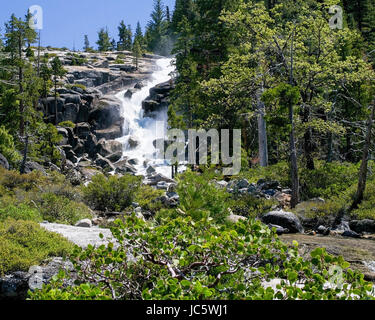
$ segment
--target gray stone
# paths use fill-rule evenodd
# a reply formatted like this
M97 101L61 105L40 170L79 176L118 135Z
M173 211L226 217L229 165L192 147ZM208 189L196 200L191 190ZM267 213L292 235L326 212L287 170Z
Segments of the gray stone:
M91 228L92 226L92 221L89 219L83 219L79 221L75 224L76 227L80 227Z
M238 181L236 185L238 189L241 189L248 188L250 184L248 181L249 180L243 179L242 179Z
M0 166L7 170L9 170L9 164L6 158L0 153Z
M365 219L363 220L353 220L349 222L350 229L358 233L365 233L363 232L370 233L375 233L375 220Z
M272 211L263 216L262 219L263 223L268 224L272 224L280 226L284 228L288 228L291 233L301 233L304 231L302 226L299 220L294 214L290 212L286 212L281 210L282 211Z
M289 229L281 227L282 226L272 224L268 224L268 227L272 230L274 227L276 230L276 234L281 235L281 234L285 234L289 233Z

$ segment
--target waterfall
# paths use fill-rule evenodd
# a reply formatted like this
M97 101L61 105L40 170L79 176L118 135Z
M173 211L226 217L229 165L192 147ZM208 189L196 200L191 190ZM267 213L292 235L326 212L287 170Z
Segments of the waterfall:
M137 170L137 175L146 175L146 168L151 165L155 168L157 172L171 178L171 168L169 164L166 160L159 158L157 151L153 144L154 139L164 138L164 132L157 132L156 127L156 121L162 121L164 125L164 129L166 129L168 120L166 108L160 111L152 118L143 116L142 102L149 96L149 90L158 84L168 81L171 78L170 73L174 71L174 67L172 64L172 59L165 58L156 60L156 69L147 81L142 89L134 93L130 99L123 96L127 90L120 91L116 96L122 101L122 115L124 119L124 131L125 135L117 140L123 144L123 159L133 160L136 162L134 166ZM134 138L139 144L133 149L129 143L129 138Z

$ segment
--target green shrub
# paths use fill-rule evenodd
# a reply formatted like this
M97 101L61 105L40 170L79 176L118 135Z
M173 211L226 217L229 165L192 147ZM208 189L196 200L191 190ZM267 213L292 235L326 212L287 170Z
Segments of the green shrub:
M40 264L44 260L49 257L64 256L72 252L74 246L61 236L47 231L34 222L21 220L17 221L13 219L8 219L0 223L0 274L3 274L14 271L28 271L29 267Z
M251 195L243 195L241 196L236 196L235 198L231 199L230 206L234 214L243 216L248 217L254 218L262 214L270 211L273 206L279 204L277 200L272 199L268 200L263 198L257 198Z
M51 222L66 224L74 224L80 220L86 218L92 218L89 208L85 204L69 200L68 198L51 193L46 193L41 196L40 202L40 210L44 220Z
M116 64L124 64L125 62L125 61L117 57L115 61L113 62Z
M279 181L283 187L287 187L291 186L290 177L289 163L283 161L279 162L279 163L265 167L256 166L246 171L242 171L238 176L234 176L233 179L245 178L251 183L257 183L259 179L274 180Z
M103 211L115 211L119 212L122 211L131 205L134 200L136 195L139 191L142 180L140 176L124 175L123 177L111 176L107 178L102 173L94 176L90 184L82 189L86 202L96 210Z
M62 121L64 122L60 122L59 125L60 126L62 127L75 128L76 125L71 121Z
M17 163L21 158L20 154L17 151L15 147L13 137L8 132L3 125L0 128L0 153L7 159L9 163L13 165Z
M306 200L317 197L321 197L325 199L328 199L335 196L339 196L347 189L351 187L358 178L358 174L359 164L346 163L336 162L328 163L321 161L316 161L316 166L315 170L310 170L304 169L300 170L300 179L302 199Z
M219 222L224 222L229 213L228 209L229 205L228 201L229 195L225 190L219 189L207 178L212 172L202 175L197 174L189 170L184 173L179 175L177 179L178 184L176 190L180 198L180 204L179 208L194 219L199 220L205 217L210 217ZM164 211L164 213L169 213L172 211Z
M21 204L17 206L13 205L8 205L4 207L0 208L0 221L3 221L7 219L7 218L11 218L17 220L25 220L39 222L43 221L42 215L40 213L36 208L32 208L30 207L25 204ZM1 201L0 204L2 204Z
M141 185L139 190L138 191L135 195L134 201L139 204L142 208L154 214L158 211L163 207L162 203L160 201L156 201L156 199L162 196L164 192L162 190L158 190L146 185Z
M372 288L372 284L363 281L363 274L351 270L348 263L341 257L333 257L320 247L311 252L311 258L306 260L299 256L297 243L291 248L280 241L275 232L258 221L250 220L238 223L230 227L224 225L218 226L210 219L197 220L187 217L170 220L156 226L133 216L125 218L124 222L116 221L117 227L112 228L112 233L121 245L115 249L112 243L95 248L90 245L85 251L77 247L71 258L78 273L78 288L62 286L63 273L50 284L30 294L30 298L43 300L71 298L74 293L78 293L82 299L106 299L126 300L130 299L161 300L234 300L243 299L260 300L283 299L318 300L323 299L374 299L368 293ZM263 282L274 279L282 279L276 289L264 288ZM334 270L342 270L342 276L338 279L334 277ZM137 259L129 259L127 254L130 250ZM327 282L340 287L326 287ZM303 289L298 287L297 283L304 283Z

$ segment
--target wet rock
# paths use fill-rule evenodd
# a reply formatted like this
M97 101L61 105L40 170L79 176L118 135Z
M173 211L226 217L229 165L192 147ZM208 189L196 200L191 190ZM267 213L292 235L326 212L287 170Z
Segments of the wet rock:
M279 211L272 211L268 213L262 217L262 221L266 224L272 224L280 226L284 228L288 228L291 233L303 233L304 230L299 219L292 213L290 212L286 212L281 210Z
M228 184L229 183L224 180L221 181L216 181L216 185L221 188L226 188Z
M136 93L136 90L134 89L129 89L125 92L124 96L125 98L130 99L131 99L134 93Z
M81 139L87 139L91 131L90 125L87 123L77 123L76 126L74 130L76 135Z
M156 188L160 190L167 190L168 188L168 183L164 181L161 181L157 183Z
M163 181L169 183L176 183L176 181L165 176L159 173L157 173L147 177L148 178L146 182L145 180L145 184L152 185L156 185L161 181Z
M156 172L156 170L154 166L150 166L146 169L146 173L149 174L151 174Z
M100 139L97 145L97 152L104 157L106 157L114 153L118 153L119 152L122 154L123 147L121 143L115 140L110 140Z
M137 82L134 87L136 89L141 89L146 86L143 82Z
M135 148L139 145L139 141L137 137L131 136L130 138L129 136L128 143L129 147L131 148Z

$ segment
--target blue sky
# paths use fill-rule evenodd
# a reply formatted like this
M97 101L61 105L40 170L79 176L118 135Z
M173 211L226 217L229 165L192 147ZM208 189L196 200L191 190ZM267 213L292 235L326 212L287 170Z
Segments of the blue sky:
M126 24L131 24L134 32L137 21L140 21L143 31L150 17L153 5L153 0L34 0L30 1L26 0L14 0L12 1L2 1L0 13L0 34L4 29L4 22L8 20L13 12L18 17L24 16L31 5L40 5L43 9L43 29L41 32L41 38L42 46L65 47L72 49L74 43L77 50L82 50L83 44L83 38L86 33L89 37L90 45L96 47L97 35L97 31L102 27L108 27L111 37L117 37L117 27L122 18ZM175 0L163 0L164 4L169 6L173 12Z

